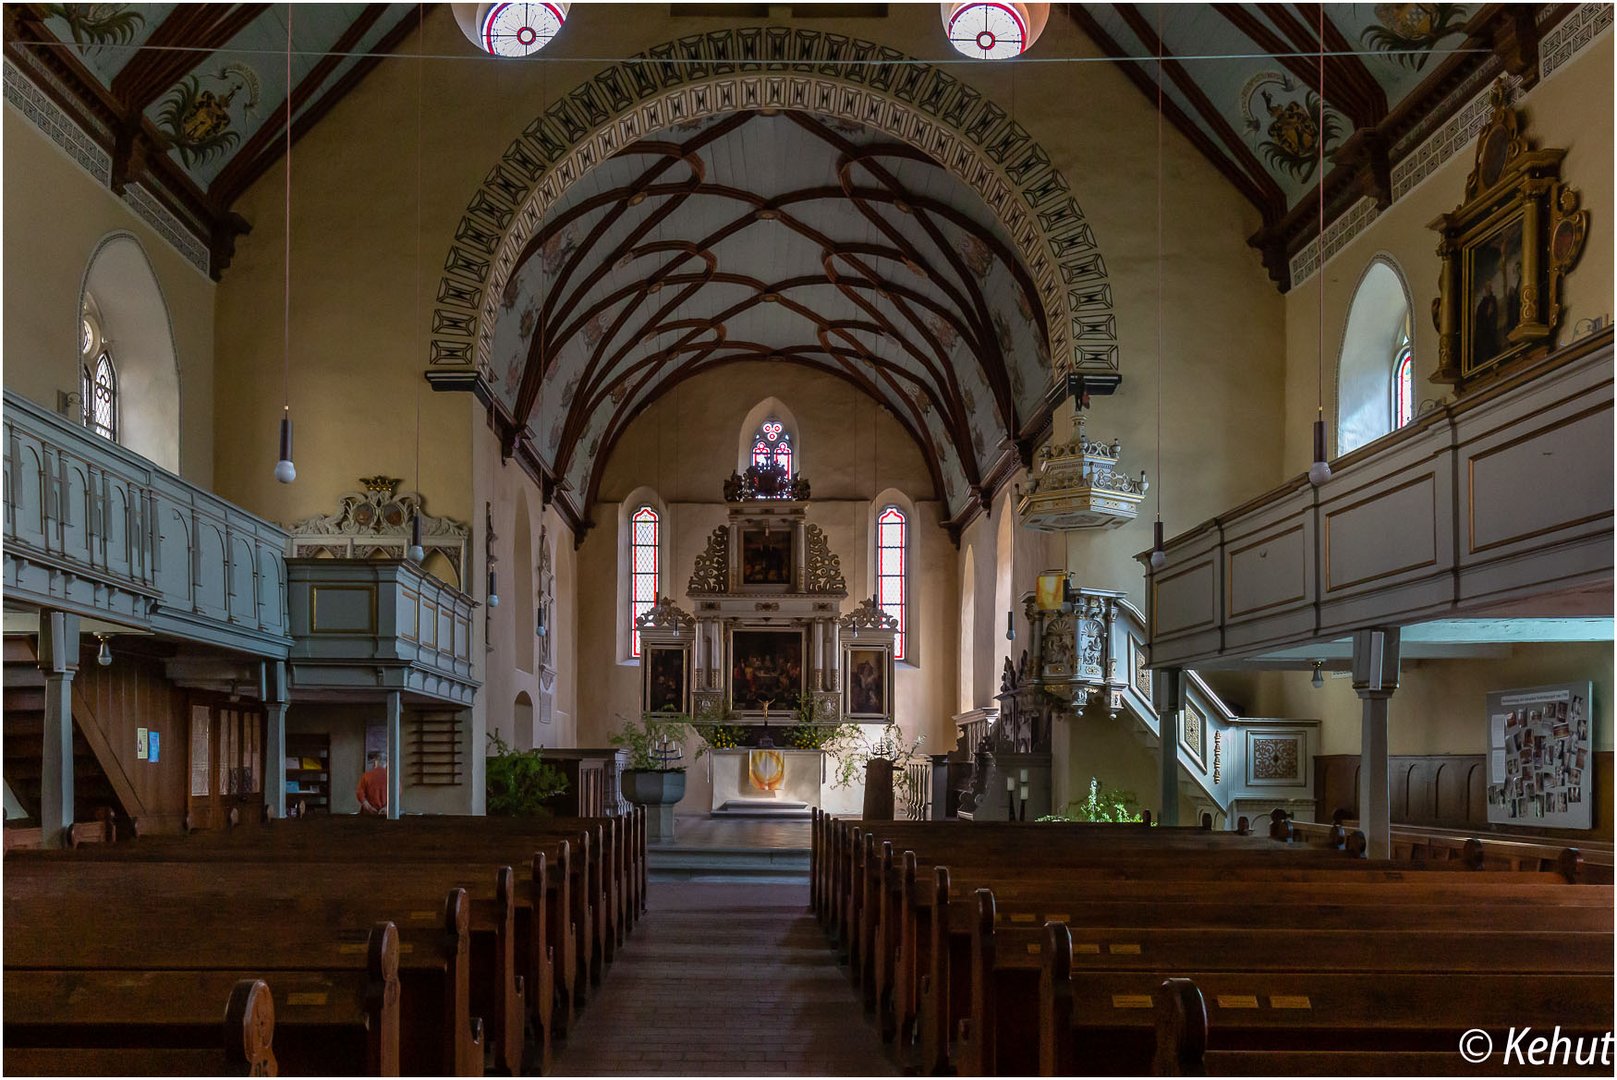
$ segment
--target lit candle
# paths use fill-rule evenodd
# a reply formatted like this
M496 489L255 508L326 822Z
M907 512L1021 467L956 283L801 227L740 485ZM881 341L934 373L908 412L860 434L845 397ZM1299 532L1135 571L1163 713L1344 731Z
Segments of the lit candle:
M1029 770L1024 768L1020 770L1019 777L1019 781L1025 786L1029 781Z
M1020 799L1025 802L1029 796L1029 785L1023 784L1020 789Z
M1006 780L1007 792L1014 792L1016 788L1016 782L1015 778L1007 776Z

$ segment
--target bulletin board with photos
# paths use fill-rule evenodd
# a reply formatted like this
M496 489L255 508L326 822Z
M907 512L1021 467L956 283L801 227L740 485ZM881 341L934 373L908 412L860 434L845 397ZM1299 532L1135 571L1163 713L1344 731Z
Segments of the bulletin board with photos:
M1592 682L1577 682L1489 693L1485 699L1490 733L1488 816L1489 823L1571 829L1590 829L1593 823Z

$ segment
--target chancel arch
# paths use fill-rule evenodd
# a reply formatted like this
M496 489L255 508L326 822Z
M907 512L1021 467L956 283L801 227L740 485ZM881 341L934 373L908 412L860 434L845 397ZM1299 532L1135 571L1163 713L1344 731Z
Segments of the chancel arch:
M169 307L145 249L134 235L120 231L105 236L96 247L85 270L72 332L76 341L82 340L85 311L92 312L103 348L111 360L116 389L115 436L118 443L176 473L180 462L180 381ZM95 356L79 357L90 366L89 391L95 392L96 363L102 350L98 348ZM81 395L86 390L83 378L79 379Z
M978 513L1047 423L1052 374L1073 367L1116 367L1115 327L1105 267L1069 186L1028 134L982 100L906 102L872 66L838 61L877 54L877 47L857 40L835 48L811 30L742 30L705 35L668 51L713 50L715 60L755 59L758 70L722 78L698 65L668 65L653 86L640 56L578 87L526 130L468 208L440 287L428 377L445 387L484 385L507 442L557 479L561 505L583 526L603 452L661 385L699 367L756 358L811 364L856 380L900 417L939 469L951 527ZM583 134L573 130L577 104L606 100L618 104ZM825 53L813 77L785 74L806 56ZM928 64L908 62L908 75L935 77ZM749 247L782 256L771 261L745 257ZM838 222L857 223L859 237L839 235Z
M1406 358L1410 359L1407 401L1411 417L1418 383L1411 342L1411 302L1409 288L1400 269L1390 256L1382 254L1373 258L1362 273L1350 304L1339 355L1337 374L1337 454L1344 454L1392 431L1399 424L1399 366Z

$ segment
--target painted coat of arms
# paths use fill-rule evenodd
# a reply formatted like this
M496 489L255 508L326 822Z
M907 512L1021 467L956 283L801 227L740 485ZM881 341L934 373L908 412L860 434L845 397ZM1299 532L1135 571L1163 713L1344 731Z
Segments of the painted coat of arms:
M1329 154L1340 137L1341 119L1327 109L1321 118L1321 101L1316 93L1300 86L1289 76L1279 72L1261 72L1248 81L1241 91L1241 108L1245 131L1272 171L1285 173L1300 184L1311 180L1318 165L1323 141L1325 154Z
M204 77L188 76L172 88L159 107L156 124L169 138L187 168L204 163L233 149L241 139L231 110L239 93L243 98L241 112L250 114L260 101L260 82L255 72L245 64L231 63ZM222 84L217 93L211 84L216 82Z
M1374 5L1375 23L1361 31L1361 41L1368 47L1383 53L1399 65L1418 71L1423 69L1436 45L1445 37L1462 33L1466 15L1466 5L1454 4L1399 3Z

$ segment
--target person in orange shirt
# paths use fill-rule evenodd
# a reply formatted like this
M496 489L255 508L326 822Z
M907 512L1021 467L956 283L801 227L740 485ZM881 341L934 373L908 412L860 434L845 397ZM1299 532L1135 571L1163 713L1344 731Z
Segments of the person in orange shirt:
M360 813L381 816L386 814L388 790L387 759L385 754L374 754L370 756L369 766L360 779L356 788L356 796L359 803Z

